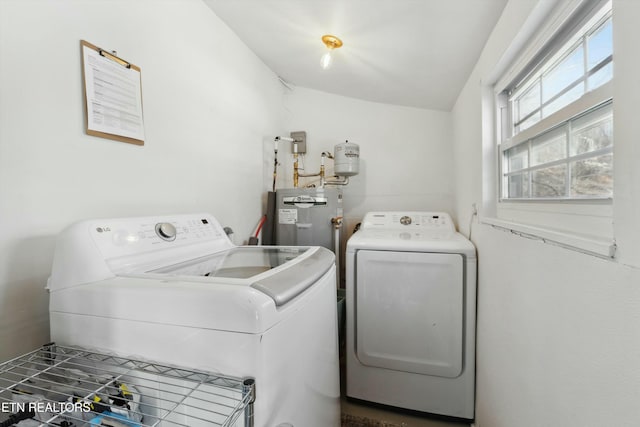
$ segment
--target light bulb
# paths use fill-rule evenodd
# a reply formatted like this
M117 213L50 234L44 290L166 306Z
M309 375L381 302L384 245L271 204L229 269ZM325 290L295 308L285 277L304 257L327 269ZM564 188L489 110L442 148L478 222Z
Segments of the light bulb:
M328 50L321 58L321 66L323 69L327 69L331 66L332 60L331 54L331 50Z
M341 40L335 36L327 34L322 37L322 41L328 50L321 58L321 66L323 69L327 69L331 66L332 60L332 51L337 48L340 48L343 44Z

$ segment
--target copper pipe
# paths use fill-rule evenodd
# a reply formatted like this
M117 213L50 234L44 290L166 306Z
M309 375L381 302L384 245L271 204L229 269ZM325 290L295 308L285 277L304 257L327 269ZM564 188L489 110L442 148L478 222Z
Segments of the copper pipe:
M294 162L293 166L294 170L293 179L293 187L296 188L298 187L299 172L298 169L298 155L297 144L294 140L293 144L294 152L293 156L294 158Z

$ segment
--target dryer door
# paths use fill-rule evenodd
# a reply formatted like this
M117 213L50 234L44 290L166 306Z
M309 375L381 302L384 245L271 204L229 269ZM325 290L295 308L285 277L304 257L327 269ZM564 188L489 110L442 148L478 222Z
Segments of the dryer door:
M421 253L359 250L356 256L355 321L356 335L356 354L361 363L368 366L384 368L400 371L451 378L458 377L462 373L463 348L464 286L463 255L457 254Z

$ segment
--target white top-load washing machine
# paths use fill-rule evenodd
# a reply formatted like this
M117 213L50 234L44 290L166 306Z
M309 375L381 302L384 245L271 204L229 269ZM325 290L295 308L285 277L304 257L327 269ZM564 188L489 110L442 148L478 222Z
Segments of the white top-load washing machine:
M466 419L474 419L476 280L476 253L473 244L457 232L449 215L441 212L370 212L364 218L360 229L348 240L346 254L347 345L347 369L346 390L349 397L402 408Z
M300 427L338 426L340 422L338 349L337 344L335 267L333 253L321 247L237 247L232 244L216 219L207 214L81 221L64 230L58 238L51 276L49 280L51 339L60 344L105 350L118 354L240 377L254 377L256 382L255 425L263 427L289 426Z

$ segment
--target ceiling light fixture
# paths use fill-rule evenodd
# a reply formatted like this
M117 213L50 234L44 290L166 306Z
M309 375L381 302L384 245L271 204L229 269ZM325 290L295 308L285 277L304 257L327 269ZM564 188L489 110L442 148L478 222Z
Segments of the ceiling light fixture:
M331 35L322 35L322 42L324 43L328 50L321 58L321 65L323 69L327 69L331 66L332 60L332 54L331 56L333 50L342 47L343 43L338 37Z

